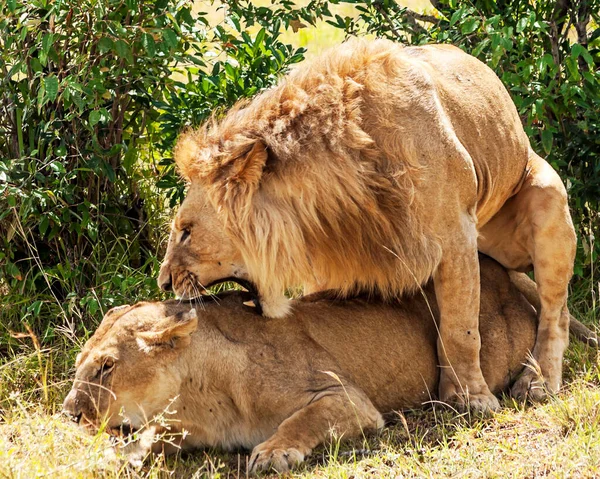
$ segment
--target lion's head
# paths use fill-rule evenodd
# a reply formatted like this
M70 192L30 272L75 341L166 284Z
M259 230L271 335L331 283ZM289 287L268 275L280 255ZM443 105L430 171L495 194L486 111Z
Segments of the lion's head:
M177 296L184 299L198 297L211 285L229 278L247 279L247 274L241 254L227 234L216 213L200 186L193 183L172 224L166 254L161 267L157 283L165 291L174 291Z
M197 328L196 309L182 311L181 304L174 303L140 303L134 306L126 306L112 309L105 316L99 328L86 344L77 358L74 384L63 405L65 412L84 425L95 429L105 422L109 430L120 429L123 425L136 430L146 424L156 415L167 409L179 390L183 374L178 363L181 351L190 341L190 336Z

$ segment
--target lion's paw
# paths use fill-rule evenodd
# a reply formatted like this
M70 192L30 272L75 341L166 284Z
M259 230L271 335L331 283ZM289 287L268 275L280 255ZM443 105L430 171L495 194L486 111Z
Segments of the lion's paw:
M473 412L486 415L500 408L500 404L497 398L492 393L472 394L467 394L457 393L445 397L443 401L455 407L462 412L469 410Z
M277 444L269 444L269 440L258 445L253 449L250 461L250 472L254 474L261 471L267 471L272 470L278 473L283 473L289 471L290 469L304 461L305 455L298 449L291 447L281 447Z
M521 401L541 402L547 399L549 390L548 392L547 386L543 380L536 371L530 370L526 370L513 385L511 389L511 396Z

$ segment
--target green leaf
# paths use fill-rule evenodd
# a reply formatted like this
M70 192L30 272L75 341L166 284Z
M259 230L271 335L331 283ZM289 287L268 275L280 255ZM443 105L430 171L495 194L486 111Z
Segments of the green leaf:
M131 147L127 152L124 157L123 162L123 167L129 176L132 172L132 168L137 158L137 149L133 147Z
M191 26L194 26L195 23L189 8L183 8L180 12L180 16L182 20L186 23ZM201 19L201 18L202 17L198 18Z
M478 19L474 17L469 17L461 26L461 32L464 34L468 34L472 33L477 30L478 26L479 28L480 23L479 19Z
M98 48L101 53L105 53L109 51L113 48L114 44L114 43L111 38L106 37L102 37L98 42Z
M132 52L130 47L125 41L121 40L117 40L115 43L115 49L119 57L125 60L130 64L134 63Z
M141 42L144 49L149 56L154 57L156 53L156 48L154 39L152 35L145 32L142 36Z
M553 133L549 130L543 130L541 134L542 138L542 146L546 154L550 154L551 150L552 150L553 138Z
M450 22L450 26L452 27L459 19L464 13L464 9L462 6L461 8L455 11L451 17Z
M43 69L43 67L40 62L37 58L33 57L34 58L31 58L30 62L32 70L36 73L41 72Z
M571 53L575 58L582 56L588 65L593 65L594 61L592 57L586 48L580 44L577 43L572 46Z
M22 275L19 269L14 263L10 262L9 262L6 267L7 273L14 278L18 280L22 280Z
M179 38L177 34L171 29L167 28L161 32L163 38L166 43L170 48L176 48L179 42Z
M54 101L58 94L58 89L59 85L58 78L54 76L46 77L44 82L45 84L45 96L48 101Z
M580 76L578 65L576 61L573 57L566 57L565 59L565 63L570 74L571 78L572 78L578 82L581 78L581 74Z
M53 43L54 39L54 35L49 33L48 33L43 36L42 41L42 51L44 55L48 55L50 49Z
M44 237L48 228L49 224L49 217L46 215L42 215L39 225L39 230L42 237Z
M100 111L96 110L95 110L91 112L89 116L89 123L91 127L93 127L100 121L101 115Z
M265 36L266 32L264 28L262 28L257 34L255 38L254 43L255 47L257 47L261 44L263 43Z

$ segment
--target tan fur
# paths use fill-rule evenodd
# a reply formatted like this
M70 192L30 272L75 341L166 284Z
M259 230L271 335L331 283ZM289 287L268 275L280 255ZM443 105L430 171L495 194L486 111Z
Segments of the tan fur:
M397 298L433 278L442 319L439 346L444 372L440 387L443 399L484 409L499 407L480 373L480 336L466 334L477 329L479 298L477 248L509 267L522 270L534 267L542 301L539 343L533 353L544 376L524 378L516 392L525 396L533 384L541 397L560 388L562 355L567 343L566 296L575 250L575 238L562 182L553 169L532 151L511 98L493 72L478 60L451 46L433 45L406 48L388 41L351 41L300 67L282 80L280 85L232 109L220 122L212 121L203 128L182 135L174 155L181 172L191 181L190 191L175 220L158 283L184 297L197 296L205 285L233 275L256 283L265 315L278 318L288 313L290 305L283 295L285 288L303 284L310 291L333 289L346 296L359 291L375 292L387 299ZM183 236L180 224L189 225L190 237Z
M197 309L198 317L190 313L191 302L142 303L108 315L82 350L73 387L63 406L73 417L82 414L83 423L97 426L104 418L110 428L118 428L123 423L155 432L169 434L164 443L154 444L154 450L176 451L169 441L185 449L197 447L254 448L251 464L254 470L274 467L281 471L304 459L315 446L327 439L332 429L348 438L382 427L382 413L417 406L434 399L439 379L435 325L439 316L431 283L420 293L405 296L397 305L359 299L337 302L320 293L294 302L291 317L265 321L243 303L246 294L238 292L227 293ZM498 263L483 257L481 265L482 298L480 324L482 340L482 368L487 382L495 394L505 389L520 371L535 341L536 312ZM515 275L516 284L539 302L524 275ZM109 375L96 375L107 357L116 362ZM180 433L187 431L184 441Z

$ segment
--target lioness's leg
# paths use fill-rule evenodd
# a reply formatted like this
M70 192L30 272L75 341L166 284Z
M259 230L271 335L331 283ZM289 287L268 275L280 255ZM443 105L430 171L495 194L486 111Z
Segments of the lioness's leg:
M359 435L364 431L370 431L380 429L384 424L383 418L363 392L347 385L341 392L330 395L326 395L306 406L281 423L274 435L254 448L250 461L251 472L273 469L281 473L302 462L306 456L310 454L313 448L325 441L332 433L343 437L354 437Z
M530 365L513 387L512 392L516 397L540 400L546 396L546 390L553 393L560 388L562 376L562 356L568 344L569 315L566 302L568 282L571 278L576 246L576 239L568 207L566 192L559 177L549 164L533 153L529 164L530 172L523 186L517 195L510 199L495 217L480 230L479 248L508 268L524 270L533 265L540 301L538 334L533 353L536 364Z
M438 340L438 355L441 369L440 380L440 397L442 401L454 403L462 407L467 406L479 411L492 410L499 408L499 402L490 391L481 372L479 353L481 345L479 330L480 281L477 245L477 233L473 216L464 214L460 221L461 228L458 234L444 244L442 260L434 277L435 292L440 311L440 332Z

